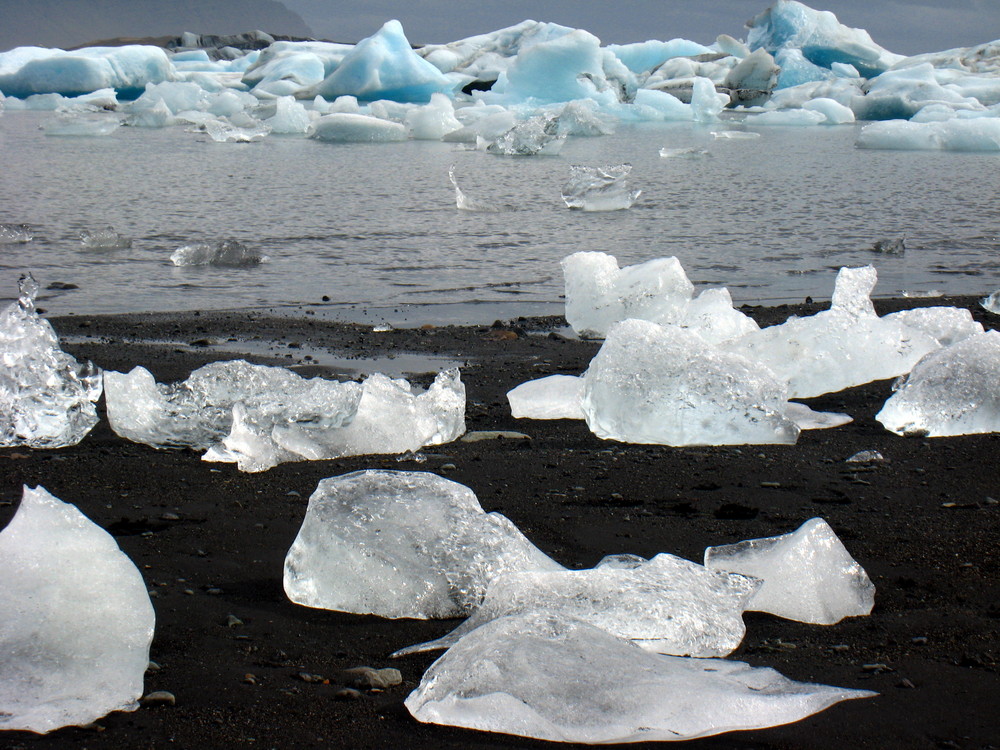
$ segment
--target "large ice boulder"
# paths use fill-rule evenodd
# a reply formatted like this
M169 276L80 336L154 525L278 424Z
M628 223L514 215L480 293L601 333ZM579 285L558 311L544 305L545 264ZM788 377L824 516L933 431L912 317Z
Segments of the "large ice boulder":
M86 725L112 711L137 709L154 629L154 612L141 574L109 534L84 516L77 508L52 496L43 487L25 488L19 510L0 535L0 661L0 730L20 729L43 733L68 725Z
M406 126L399 123L363 114L342 112L336 112L318 117L306 130L308 137L323 141L349 143L353 142L364 143L379 143L405 141L408 137Z
M909 374L896 385L896 391L887 401L875 418L888 429L902 435L944 436L994 432L1000 432L1000 331L990 330L967 337L921 359Z
M851 556L827 522L821 518L813 518L794 532L774 537L747 540L734 544L706 548L705 564L709 569L739 573L763 580L763 584L752 597L748 609L767 612L789 619L816 624L833 624L846 617L868 615L874 604L875 588L866 572Z
M528 541L509 519L497 513L485 513L471 489L430 473L368 470L322 480L310 500L300 531L287 554L284 567L284 589L290 600L305 606L395 618L445 618L467 615L480 605L489 582L502 573L531 570L553 571L563 569Z
M102 392L101 373L89 362L81 363L60 348L59 338L49 322L40 317L34 307L38 286L33 277L28 274L21 278L19 285L19 299L0 312L0 409L0 447L24 445L36 448L55 448L77 444L98 421L95 404Z
M866 31L845 26L830 11L817 11L795 0L776 0L770 7L747 22L748 30L747 43L751 50L762 48L773 54L784 48L793 48L801 51L805 59L818 66L830 68L833 63L850 64L866 77L876 76L904 58L889 52L875 43Z
M648 321L630 319L614 325L585 375L582 407L588 426L598 437L626 442L676 445L795 444L800 429L785 413L787 398L784 385L759 363L716 349L691 331L675 326L661 326Z
M427 103L432 94L450 92L457 83L413 51L398 20L389 20L375 34L362 40L343 57L336 69L322 81L308 90L309 95L319 95L330 101L342 95L350 95L364 101L384 99L402 102Z
M614 556L591 570L505 573L490 581L483 604L456 629L440 639L401 650L397 655L450 647L466 634L488 622L514 614L543 614L559 621L580 620L656 653L701 657L726 656L738 647L745 633L742 613L761 582L750 577L710 571L703 566L663 552L648 561L631 556Z
M418 721L566 742L598 743L681 740L745 729L755 729L797 721L842 700L869 697L875 693L790 681L772 669L750 667L746 663L653 654L584 622L541 616L520 615L501 618L468 633L430 667L404 704Z

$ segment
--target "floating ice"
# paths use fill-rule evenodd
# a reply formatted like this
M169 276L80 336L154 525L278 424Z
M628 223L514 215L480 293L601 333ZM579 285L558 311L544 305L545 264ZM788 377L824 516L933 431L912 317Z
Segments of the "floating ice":
M117 116L100 115L70 112L58 114L55 119L49 121L43 127L45 134L49 136L78 137L95 137L108 136L120 127L121 123Z
M557 129L558 135L590 137L613 134L615 122L613 117L601 111L599 106L594 100L586 99L568 102L560 108L558 114Z
M868 615L874 604L874 587L866 572L850 555L830 526L820 517L806 522L794 532L778 536L744 541L734 544L706 548L705 563L707 568L743 574L761 579L765 582L753 597L747 609L766 612L788 619L815 624L834 624L846 617Z
M248 143L260 141L271 132L270 126L261 122L256 122L247 127L240 127L233 124L224 119L210 119L203 124L204 131L216 142L241 143Z
M0 223L0 244L25 244L31 242L33 238L33 233L30 226L25 224L20 224Z
M746 124L753 126L809 126L818 125L826 122L826 116L821 112L803 109L784 109L763 112L759 114L747 115Z
M507 396L513 417L518 418L543 419L584 419L581 403L584 384L583 378L564 375L554 375L525 382L508 392Z
M411 137L418 140L440 140L447 134L461 129L463 125L455 116L455 110L451 100L442 93L433 93L429 104L413 109L406 113L405 121Z
M34 302L39 286L29 274L22 277L19 284L19 300L0 312L0 360L4 365L0 370L0 447L25 445L36 448L55 448L77 444L98 421L94 404L100 397L102 390L100 371L89 362L80 363L60 349L58 337L50 324L37 315Z
M758 49L741 60L729 70L722 84L723 88L730 91L730 95L736 103L748 105L757 103L765 99L776 86L779 73L784 73L783 69L777 65L774 58L764 49Z
M738 647L745 633L742 611L761 582L748 577L711 571L700 565L669 554L660 554L648 561L638 560L631 565L602 564L592 570L506 573L490 581L483 604L456 629L440 639L401 650L397 655L451 647L463 636L488 622L514 614L543 614L559 621L580 620L621 638L632 641L646 650L672 655L706 657L727 655Z
M785 387L758 363L717 350L694 333L678 327L664 327L648 321L630 319L614 325L585 375L582 407L589 427L598 437L626 442L677 445L707 445L796 443L800 428L785 415Z
M888 400L875 418L888 429L900 435L944 436L996 432L1000 431L1000 331L992 330L972 335L924 357L896 387L896 392Z
M681 148L676 148L664 147L659 150L660 157L665 158L670 158L693 159L712 156L711 152L705 149L693 147Z
M749 140L758 138L762 135L758 132L735 130L726 130L722 131L711 131L711 135L716 139L727 140Z
M550 115L538 115L518 123L491 142L485 145L485 150L490 153L509 156L552 155L558 153L565 141L565 136L558 133L558 117Z
M1000 289L983 298L980 302L981 307L989 312L996 314L1000 314ZM0 235L2 235L2 229L0 229Z
M5 573L0 579L0 715L0 730L26 730L43 733L65 726L88 724L112 711L137 709L154 629L154 612L141 574L108 533L86 518L77 508L54 497L41 487L25 488L19 510L0 535L0 563Z
M905 254L905 235L901 235L893 238L878 240L874 243L871 249L875 252L892 255L901 255Z
M203 243L185 246L179 248L171 254L170 259L175 266L201 266L205 265L239 267L255 266L268 260L267 256L263 256L251 250L245 245L234 239L219 240L213 244Z
M113 227L109 226L102 230L83 230L80 234L81 243L85 249L94 250L105 250L126 249L132 247L132 239L119 233Z
M853 123L856 119L854 113L850 108L839 102L829 97L817 97L807 101L803 104L803 108L808 111L812 111L823 115L826 119L820 124L829 125L833 125Z
M264 121L264 125L270 128L270 132L277 134L298 134L306 132L313 118L303 105L290 96L281 96L275 100L275 113Z
M334 142L350 142L375 143L401 141L407 140L406 127L402 124L366 115L351 113L336 112L320 117L312 123L307 131L307 136L318 140Z
M567 742L606 743L689 739L743 729L755 729L796 721L842 700L873 696L871 692L792 682L769 668L753 668L740 662L655 655L588 624L542 616L511 616L492 621L465 636L430 667L404 704L418 721Z
M879 452L875 450L864 450L856 453L844 460L848 463L857 463L868 464L882 462L885 460L883 455Z
M507 518L497 513L485 513L470 488L429 473L368 470L322 480L311 497L302 527L285 558L284 589L290 600L305 606L397 618L444 618L467 615L481 603L489 582L502 573L529 570L554 571L562 568L530 543Z
M785 416L792 420L802 431L818 429L831 429L854 421L849 415L835 412L817 412L803 404L789 401L785 406Z
M973 320L971 312L965 308L947 307L921 307L909 310L901 311L883 316L883 320L899 322L910 329L920 331L932 337L942 346L948 346L972 335L983 332L983 325Z
M856 144L857 148L909 150L984 151L989 152L1000 151L1000 118L979 118L975 119L953 119L941 122L912 122L897 120L872 123L864 127L859 134Z
M456 209L467 211L475 211L494 212L500 209L495 206L471 199L462 191L458 184L454 171L454 166L449 168L449 179L455 191Z
M575 165L570 167L571 172L569 181L562 188L562 197L568 208L586 211L612 211L630 208L641 193L641 190L629 191L626 183L632 167L629 163L600 168Z
M140 104L135 101L131 106L125 122L129 127L161 128L166 127L174 123L176 119L170 109L162 99L156 99L156 102Z

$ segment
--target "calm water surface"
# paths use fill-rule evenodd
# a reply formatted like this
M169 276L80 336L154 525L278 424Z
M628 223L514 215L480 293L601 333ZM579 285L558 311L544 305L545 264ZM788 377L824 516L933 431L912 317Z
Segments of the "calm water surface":
M43 287L53 282L75 283L79 289L47 292L44 305L52 314L310 306L337 316L354 308L432 305L468 311L470 302L495 310L555 311L563 288L559 259L580 249L614 253L622 265L675 254L696 284L727 285L738 302L760 303L829 297L838 267L873 263L879 271L879 296L922 291L984 295L1000 285L1000 156L985 154L867 151L853 148L858 125L829 128L760 128L761 137L750 140L716 140L710 132L735 125L668 124L621 127L615 136L570 139L557 157L498 157L445 143L332 144L275 135L255 144L220 144L179 127L155 130L122 128L107 138L48 138L38 128L51 114L9 112L0 116L0 222L31 224L35 239L24 245L0 245L0 298L16 297L17 274L30 268ZM572 164L601 165L632 163L631 186L644 192L628 211L589 213L567 210L559 196ZM181 245L232 238L271 258L255 268L174 267L168 256ZM80 231L109 226L134 239L129 250L95 251L81 248ZM475 201L496 205L498 212L458 211L447 175L452 164L464 192ZM874 253L873 243L905 234L907 251L900 256ZM660 158L660 147L709 149L710 157Z

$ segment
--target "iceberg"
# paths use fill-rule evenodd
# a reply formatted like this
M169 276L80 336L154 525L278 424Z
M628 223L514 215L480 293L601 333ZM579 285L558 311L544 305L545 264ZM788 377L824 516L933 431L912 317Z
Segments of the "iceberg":
M267 261L267 257L250 250L247 246L235 239L224 239L211 244L206 243L184 246L173 252L170 257L171 262L176 266L202 266L206 265L236 267L242 267L255 266Z
M568 208L586 211L612 211L630 208L641 194L641 190L629 191L626 182L632 168L629 163L601 168L582 166L571 166L570 180L562 188L562 197Z
M5 573L0 579L0 715L0 730L25 730L44 733L69 725L86 725L111 712L136 710L141 693L154 629L154 613L142 576L110 535L83 515L77 508L52 496L43 487L25 488L18 511L0 535L0 563Z
M471 489L430 473L368 470L322 480L310 499L302 526L286 556L283 577L285 591L291 601L305 606L395 618L445 618L467 615L482 602L489 582L503 573L530 570L554 571L562 568L530 543L507 518L497 513L485 513Z
M921 359L907 376L894 386L896 391L886 402L875 418L887 429L898 434L934 437L995 432L1000 432L1000 392L997 385L1000 381L1000 331L991 330L966 337Z
M83 230L80 234L81 243L84 248L90 250L108 250L127 249L132 246L132 239L119 233L113 227L109 226L102 230Z
M320 117L311 124L307 131L308 137L323 141L348 143L352 142L373 143L404 141L408 138L406 127L402 124L367 115L345 112L335 112Z
M694 333L675 326L664 327L648 321L630 319L614 325L584 376L584 392L581 404L588 426L599 438L634 443L677 445L795 444L800 428L785 414L787 397L784 385L758 363L715 349Z
M937 122L915 122L900 120L893 120L872 123L864 127L858 135L856 147L866 149L962 151L967 152L1000 152L1000 118L975 118L971 119L953 119Z
M581 403L585 381L579 377L563 375L554 375L525 382L508 392L507 396L513 418L544 419L584 419Z
M742 613L760 582L749 577L711 571L700 565L663 552L648 561L637 560L623 566L614 560L590 570L505 573L491 580L482 604L456 629L440 639L401 650L393 656L452 647L466 634L485 624L507 616L521 614L541 614L561 622L579 620L654 652L684 656L709 657L728 655L738 647L745 634Z
M538 115L519 122L491 142L485 144L485 149L488 153L511 156L552 155L558 153L567 137L558 133L558 117L553 115Z
M463 637L428 669L417 688L404 701L408 711L419 721L563 742L598 743L681 740L738 730L761 728L796 721L846 699L871 697L874 693L790 681L772 669L751 667L744 663L713 659L697 659L653 654L586 623L527 615L506 617L490 622Z
M0 312L0 360L4 365L0 370L0 448L23 445L35 448L55 448L78 444L98 421L95 404L102 392L100 371L89 362L81 363L60 349L58 337L50 323L39 316L34 307L38 286L33 277L27 273L19 281L19 300Z
M846 617L869 615L874 604L875 588L864 569L853 559L827 522L820 517L806 522L794 532L778 536L744 541L734 544L710 547L705 550L705 566L710 569L737 573L761 579L764 583L753 596L747 609L766 612L788 619L815 624L832 625Z

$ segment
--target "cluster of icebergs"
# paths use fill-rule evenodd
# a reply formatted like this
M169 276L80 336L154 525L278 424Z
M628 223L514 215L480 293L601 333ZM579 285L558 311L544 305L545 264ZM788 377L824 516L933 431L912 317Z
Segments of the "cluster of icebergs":
M948 307L923 307L878 317L870 298L877 277L873 266L840 269L829 310L763 329L734 307L726 288L708 288L697 296L677 258L662 258L623 268L608 253L580 252L564 258L567 320L580 335L605 341L583 376L556 375L523 383L507 394L514 417L544 419L584 419L598 437L628 442L673 445L795 443L801 430L834 427L850 421L847 415L818 413L791 398L809 398L882 379L902 377L877 419L893 433L938 436L1000 431L1000 392L995 388L1000 367L1000 331L985 331L968 310Z
M529 20L505 29L452 42L412 49L398 21L389 21L373 35L354 45L311 41L275 41L262 50L219 49L190 34L189 47L172 50L142 45L62 50L23 46L0 54L0 108L61 110L45 127L50 135L109 135L121 124L152 128L182 123L219 141L251 142L275 134L308 134L321 140L383 142L416 138L470 143L499 153L525 153L504 143L513 129L536 118L546 118L557 136L605 134L621 122L676 120L713 123L727 106L738 111L747 125L834 125L862 120L881 120L861 131L859 147L1000 150L1000 42L909 57L891 53L874 42L866 31L843 26L832 13L814 10L794 0L779 0L749 21L745 42L724 35L708 46L683 39L606 46L588 31Z

